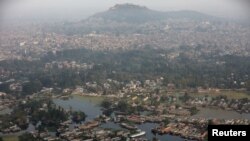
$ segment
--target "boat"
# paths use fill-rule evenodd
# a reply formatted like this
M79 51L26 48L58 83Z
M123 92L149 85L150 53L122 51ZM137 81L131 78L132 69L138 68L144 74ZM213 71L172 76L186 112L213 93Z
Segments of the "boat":
M91 121L87 122L84 124L78 127L81 129L84 130L91 129L98 126L99 124L99 122L97 121Z
M134 134L131 135L130 138L135 138L140 137L146 134L146 132L144 131L138 130L138 133Z
M134 130L138 128L137 127L132 125L130 125L126 123L122 123L119 125L122 125L120 126L130 130Z

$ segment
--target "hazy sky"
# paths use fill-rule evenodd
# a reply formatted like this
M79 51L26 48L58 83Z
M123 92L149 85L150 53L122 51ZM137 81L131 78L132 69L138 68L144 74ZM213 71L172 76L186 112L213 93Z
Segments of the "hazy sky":
M222 17L239 18L248 18L249 10L249 6L247 2L245 2L249 0L3 0L5 1L0 3L1 12L0 16L2 20L11 19L45 19L68 20L80 20L85 18L97 12L103 11L116 4L121 3L129 3L142 5L147 7L151 9L162 11L183 10L193 10L205 13Z

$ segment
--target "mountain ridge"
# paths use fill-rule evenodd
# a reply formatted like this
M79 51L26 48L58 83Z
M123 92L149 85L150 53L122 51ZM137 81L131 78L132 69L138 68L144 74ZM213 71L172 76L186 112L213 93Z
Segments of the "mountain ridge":
M152 10L144 6L142 6L131 4L125 3L127 4L118 4L110 8L106 11L95 14L94 15L89 17L88 19L94 19L94 18L106 20L111 21L121 22L136 23L141 23L148 22L156 20L159 21L159 20L176 19L181 19L200 20L211 19L215 19L215 17L209 15L194 11L188 10L176 11L172 11L164 12L160 11Z

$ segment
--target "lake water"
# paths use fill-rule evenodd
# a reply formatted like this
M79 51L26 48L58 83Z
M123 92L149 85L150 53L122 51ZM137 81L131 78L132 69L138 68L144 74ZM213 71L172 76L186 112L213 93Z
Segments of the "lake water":
M66 109L70 109L71 106L72 110L81 111L85 112L87 115L86 121L91 120L99 115L103 114L99 105L103 99L102 97L98 97L78 96L73 96L72 98L67 100L55 99L54 102L58 105ZM198 118L213 118L234 119L250 119L250 114L240 114L236 112L232 111L229 111L218 109L202 108L198 114L191 117ZM151 131L151 129L159 125L155 123L145 123L143 124L138 125L138 128L144 131L146 131L146 138L150 140L152 140L152 138L156 136L161 141L183 141L185 140L177 136L167 135L154 135ZM112 122L108 122L101 125L101 127L105 128L109 128L118 130L120 129L127 130L122 128L119 125Z
M82 111L86 113L87 115L86 121L92 120L92 119L97 117L97 116L102 114L101 107L100 109L100 104L103 99L102 97L97 97L77 96L73 96L73 97L67 100L58 99L54 99L55 104L56 104L66 109L71 109L75 111ZM203 108L198 114L193 116L195 118L203 117L206 118L214 118L235 119L250 119L250 114L240 114L236 112L232 111L227 111L219 109L215 109ZM138 125L138 128L144 131L146 131L146 138L150 140L155 136L151 131L151 129L159 125L155 123L143 123L145 124ZM156 135L156 137L162 141L183 141L185 140L177 136L166 135L160 136L162 135ZM105 128L109 128L118 130L120 129L127 130L122 128L119 125L112 122L108 122L101 125L101 127ZM30 131L34 130L34 126L30 125L28 131ZM8 113L11 111L7 110L2 113L3 114ZM17 136L18 133L13 134ZM23 132L18 132L21 133Z
M146 138L150 140L154 139L152 138L155 137L161 141L184 141L184 139L180 137L176 136L168 135L154 135L151 131L151 129L158 126L158 124L154 123L143 123L145 124L138 125L138 128L144 131L146 131Z
M57 99L53 99L54 103L64 108L65 109L69 110L71 108L75 111L82 111L86 113L87 114L86 121L92 120L93 119L97 117L97 116L102 114L102 112L99 106L99 105L103 99L104 98L99 97L95 97L73 96L73 97L67 100Z
M100 106L99 106L103 98L99 97L95 97L79 96L73 96L72 98L67 100L55 99L54 102L58 105L66 109L70 109L71 106L72 110L81 111L85 112L87 115L86 121L90 120L102 114L102 112ZM151 123L144 123L146 124L142 124L138 125L138 128L144 131L146 131L146 138L150 140L155 136L151 131L151 129L157 126L159 124ZM181 138L176 136L167 135L159 136L161 135L156 135L157 138L161 140L160 141L183 141L185 140ZM122 128L119 125L112 122L108 122L103 124L102 123L101 127L106 128L114 129L118 130L120 129L127 130Z

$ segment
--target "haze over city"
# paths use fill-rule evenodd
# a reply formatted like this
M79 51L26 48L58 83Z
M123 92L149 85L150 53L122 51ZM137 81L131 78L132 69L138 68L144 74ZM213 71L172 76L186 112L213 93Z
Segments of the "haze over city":
M10 20L36 20L40 21L44 20L60 21L64 20L71 21L81 20L90 16L98 12L104 11L116 4L121 4L128 3L135 4L147 7L154 10L163 11L193 10L215 16L233 19L248 19L249 7L247 0L104 0L106 1L100 0L44 0L4 0L1 4L1 18L6 21Z
M247 140L245 134L250 128L250 21L248 4L247 0L2 0L0 4L0 141L167 141L214 141L217 136L222 140L227 140L226 137L232 137L236 140ZM211 138L211 129L216 129L213 138ZM243 139L235 137L242 134Z

